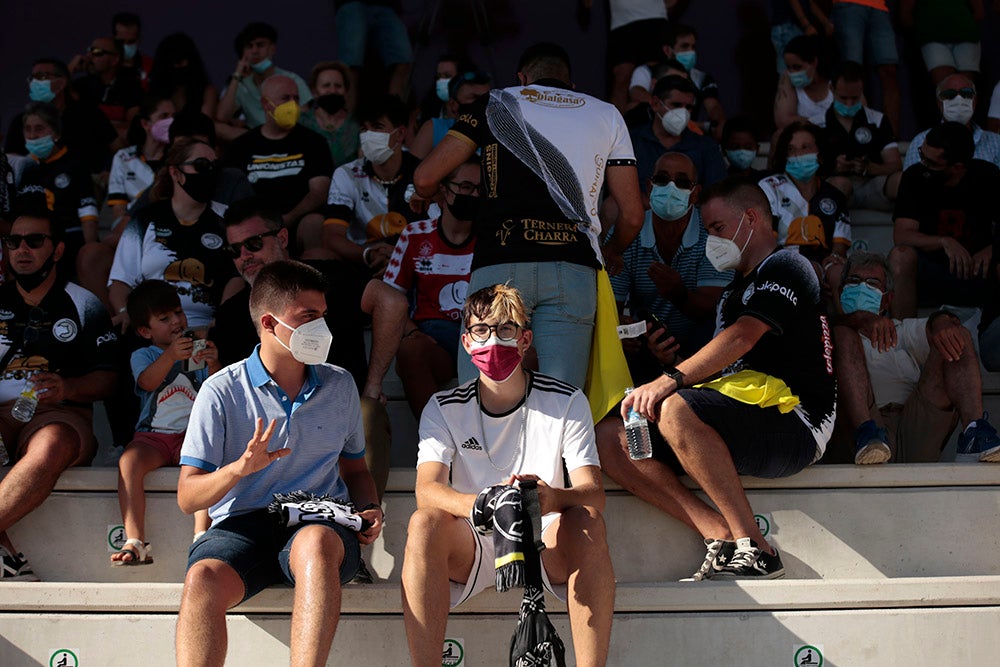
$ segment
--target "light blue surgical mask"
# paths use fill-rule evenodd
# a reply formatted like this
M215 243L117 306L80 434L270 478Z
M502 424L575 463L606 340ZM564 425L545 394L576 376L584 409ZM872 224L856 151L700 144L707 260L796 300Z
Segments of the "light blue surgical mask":
M442 102L449 102L449 89L450 79L446 78L436 79L435 87L436 97Z
M864 311L881 315L882 309L881 305L883 297L883 292L863 282L858 284L846 285L841 292L840 298L841 306L845 314L849 314L859 311Z
M674 54L675 59L684 67L686 71L690 72L695 66L697 58L697 54L695 50L689 51L675 51Z
M25 142L26 149L34 156L41 160L45 160L53 153L55 146L55 141L51 135L47 135L36 139L26 139Z
M250 65L251 69L258 74L264 74L267 70L271 68L273 64L271 59L267 58L257 63Z
M653 185L650 194L650 205L653 212L659 217L665 220L672 221L682 218L691 208L690 201L691 190L681 189L671 182L666 185Z
M756 156L756 152L748 149L733 149L726 151L727 158L732 166L740 170L745 170L749 168Z
M819 169L818 154L814 153L810 153L788 158L786 164L785 171L794 179L798 181L806 181L812 178Z
M29 97L32 101L46 103L50 102L56 97L56 93L52 89L51 80L45 80L31 79L29 85Z
M838 100L834 99L833 105L836 112L842 116L852 118L861 110L862 104L858 102L852 105L847 105Z
M126 60L131 60L135 58L138 52L138 43L134 43L130 44L123 44L123 54Z
M805 69L794 72L789 72L789 79L794 88L800 89L806 87L812 82L812 78Z

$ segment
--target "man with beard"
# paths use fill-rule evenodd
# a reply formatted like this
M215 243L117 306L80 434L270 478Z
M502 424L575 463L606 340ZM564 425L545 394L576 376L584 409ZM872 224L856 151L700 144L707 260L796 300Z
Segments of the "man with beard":
M8 253L13 279L0 286L0 433L7 449L0 456L14 466L0 482L0 581L38 581L26 559L14 547L6 531L46 499L63 470L74 465L88 465L97 451L92 426L92 402L110 394L114 384L113 360L117 339L104 307L93 294L59 276L57 264L65 249L58 229L45 212L20 215L14 220L10 234L3 238L4 251ZM39 402L28 422L16 419L11 410L18 396L33 392Z

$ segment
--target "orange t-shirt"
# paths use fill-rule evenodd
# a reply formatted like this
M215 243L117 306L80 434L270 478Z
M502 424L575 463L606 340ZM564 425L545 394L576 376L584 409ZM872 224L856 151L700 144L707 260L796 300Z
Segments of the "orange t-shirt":
M877 10L888 12L888 9L886 0L833 0L833 4L840 4L844 3L849 4L857 4L873 8Z

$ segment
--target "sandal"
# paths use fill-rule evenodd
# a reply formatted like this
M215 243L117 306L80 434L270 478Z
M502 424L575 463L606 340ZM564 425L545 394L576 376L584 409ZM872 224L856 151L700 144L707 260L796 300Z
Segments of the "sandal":
M112 566L130 566L147 565L154 562L151 553L152 549L150 543L145 543L136 538L129 538L124 544L117 554L127 554L131 555L131 560L111 560Z

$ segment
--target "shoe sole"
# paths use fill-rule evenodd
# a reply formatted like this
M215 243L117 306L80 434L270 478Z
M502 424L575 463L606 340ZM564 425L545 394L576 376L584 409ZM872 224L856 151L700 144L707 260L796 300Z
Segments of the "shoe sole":
M38 576L32 573L30 574L26 574L14 576L7 576L0 579L0 583L5 582L41 582Z
M727 572L718 574L713 577L717 580L767 580L785 577L785 570L783 569L777 572L764 574L744 575L739 575Z
M1000 445L980 454L978 461L983 462L1000 462Z
M891 450L883 443L867 445L858 451L855 457L855 464L860 465L882 464L887 462L891 456Z

